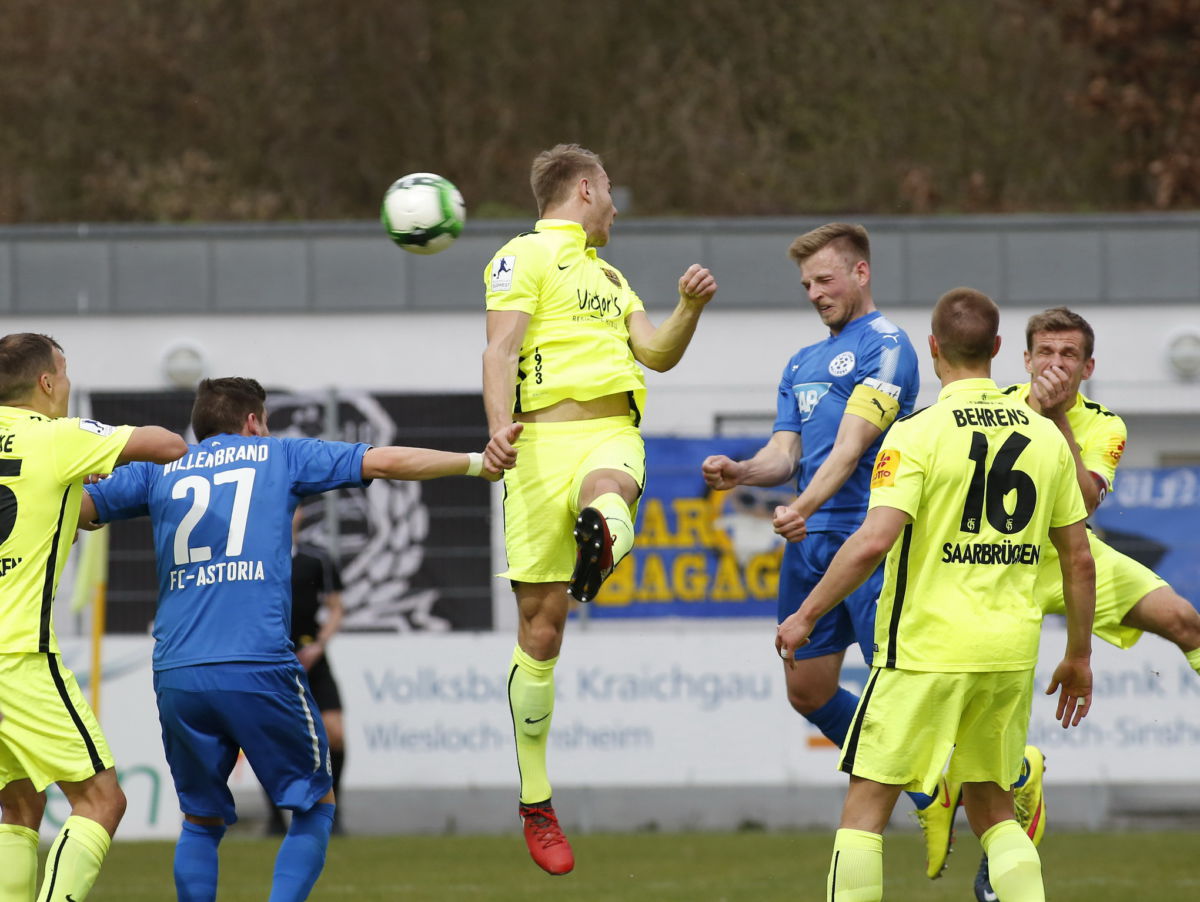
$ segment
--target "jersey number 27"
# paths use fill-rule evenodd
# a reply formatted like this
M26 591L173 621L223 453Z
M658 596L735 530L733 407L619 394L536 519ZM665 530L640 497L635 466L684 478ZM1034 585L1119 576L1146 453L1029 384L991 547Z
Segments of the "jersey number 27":
M211 485L236 484L225 551L227 557L236 557L242 553L255 475L254 468L239 468L218 472L213 475L211 484L206 477L193 475L182 478L172 486L171 495L172 499L182 499L190 493L192 500L191 506L178 524L173 544L174 562L176 566L207 561L213 556L211 546L191 547L189 543L192 532L209 508L211 497Z

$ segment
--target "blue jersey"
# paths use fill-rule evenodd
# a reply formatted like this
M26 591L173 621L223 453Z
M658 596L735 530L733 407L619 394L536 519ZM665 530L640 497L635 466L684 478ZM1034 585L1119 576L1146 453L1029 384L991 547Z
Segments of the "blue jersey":
M797 492L802 493L830 452L852 393L862 385L871 404L884 409L870 394L891 406L893 401L899 405L899 413L889 417L884 426L913 411L919 384L917 356L906 334L877 311L851 321L839 334L800 350L785 366L779 387L774 431L791 431L801 435L802 454L797 475ZM841 488L806 521L809 532L855 531L865 518L870 491L869 484L874 460L882 440L882 432Z
M291 517L301 497L337 488L363 485L362 458L369 446L304 438L278 438L221 434L195 444L182 459L165 465L140 462L118 468L112 477L88 488L102 522L149 515L152 521L159 591L153 634L156 640L152 664L156 671L185 666L223 662L286 662L295 660L290 635L292 557Z

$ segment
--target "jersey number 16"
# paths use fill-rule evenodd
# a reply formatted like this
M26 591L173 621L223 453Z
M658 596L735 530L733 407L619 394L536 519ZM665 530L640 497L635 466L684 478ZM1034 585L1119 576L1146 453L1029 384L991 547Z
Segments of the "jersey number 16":
M965 503L960 528L964 532L976 534L980 532L981 516L986 511L987 522L998 532L1008 535L1021 531L1030 522L1036 505L1037 491L1033 480L1028 473L1013 468L1017 459L1030 443L1030 439L1021 433L1011 433L997 452L990 469L985 472L989 447L987 436L981 432L973 432L969 457L975 464ZM1006 509L1005 500L1010 491L1016 493L1015 506L1011 513Z

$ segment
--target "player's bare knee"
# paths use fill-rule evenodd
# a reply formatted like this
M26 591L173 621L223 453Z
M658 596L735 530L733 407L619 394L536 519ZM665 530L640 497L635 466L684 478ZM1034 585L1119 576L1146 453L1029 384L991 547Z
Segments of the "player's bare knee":
M94 794L90 794L95 801L94 803L100 815L97 819L112 833L123 818L127 808L127 797L115 778L98 783Z
M1169 587L1163 586L1146 595L1126 614L1122 621L1123 625L1158 635L1177 645L1186 653L1200 647L1200 614L1192 604Z
M528 624L526 628L521 631L521 639L520 644L523 650L536 660L548 660L558 655L561 646L563 634L562 627L555 623L545 619L539 619Z
M0 794L0 807L3 813L3 823L21 826L36 830L40 827L46 805L46 796L44 792L38 793L29 785L27 791L22 791L14 784L9 784Z
M127 809L127 798L123 791L118 787L116 792L110 801L110 818L114 827L122 820Z
M831 692L824 686L806 683L797 685L789 684L787 693L788 701L792 708L799 713L806 716L819 709L829 702L836 690L836 685Z

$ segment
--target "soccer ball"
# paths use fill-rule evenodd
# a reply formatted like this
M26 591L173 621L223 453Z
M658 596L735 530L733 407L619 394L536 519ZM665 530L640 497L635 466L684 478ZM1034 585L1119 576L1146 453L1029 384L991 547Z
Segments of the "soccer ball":
M460 192L449 180L432 173L413 173L398 179L385 192L381 212L381 221L390 238L402 248L413 253L429 255L440 252L450 246L461 233L465 219L465 206Z

